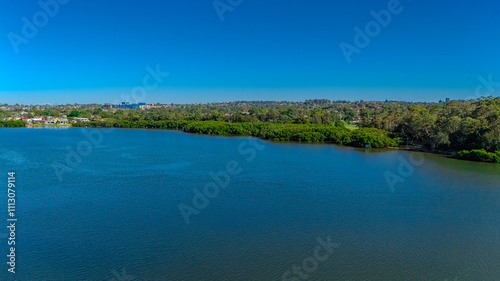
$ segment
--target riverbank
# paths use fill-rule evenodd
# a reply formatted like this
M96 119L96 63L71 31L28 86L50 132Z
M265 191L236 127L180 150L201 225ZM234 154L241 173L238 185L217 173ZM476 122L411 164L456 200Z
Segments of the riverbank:
M131 122L127 121L113 122L98 121L86 122L78 122L72 125L76 127L107 128L131 128L154 129L168 129L181 130L185 132L199 134L225 136L251 136L260 138L265 140L286 141L292 141L312 143L320 143L324 142L355 147L385 148L399 145L399 139L390 137L388 132L379 129L371 128L360 128L355 130L351 130L343 126L338 126L314 124L286 124L264 123L232 123L221 121L170 121L154 121L150 122L146 121Z
M60 124L62 123L56 124L29 124L21 120L13 120L5 121L1 120L0 123L0 128L14 128L33 127L72 127L72 124Z
M264 140L303 143L326 143L346 146L368 148L381 148L431 153L448 156L455 159L482 162L500 163L500 152L489 152L476 150L470 151L428 151L419 146L400 146L402 143L400 139L387 131L373 128L359 128L355 129L340 125L302 124L250 123L232 123L221 121L139 121L135 122L123 121L102 121L80 122L68 124L35 125L17 121L6 121L0 124L1 127L30 127L34 128L41 127L67 127L110 128L162 129L178 130L188 133L219 136L253 136Z
M311 124L286 124L264 123L232 123L220 121L173 121L144 121L132 122L126 121L114 122L104 121L78 122L72 125L76 127L107 128L128 128L151 129L163 129L180 130L189 133L222 136L253 136L264 140L277 141L289 141L301 143L327 143L354 147L377 148L397 149L446 155L452 158L463 160L498 163L495 157L484 158L470 157L464 157L467 151L457 154L457 152L445 151L428 151L420 147L407 147L399 146L402 142L398 137L394 137L388 132L383 130L372 128L360 128L356 129L339 126Z
M72 127L72 125L70 124L28 124L25 126L31 128L42 127Z

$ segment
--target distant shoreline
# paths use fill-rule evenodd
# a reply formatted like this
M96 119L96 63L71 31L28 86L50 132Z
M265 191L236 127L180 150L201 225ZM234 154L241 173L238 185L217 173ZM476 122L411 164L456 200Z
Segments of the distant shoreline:
M190 128L184 124L184 126L178 124L174 127L99 127L89 126L85 123L76 123L74 124L26 124L26 126L14 127L0 127L1 128L79 128L102 129L128 129L151 130L163 130L178 131L189 134L198 135L203 135L215 137L219 136L232 137L254 137L266 141L278 143L314 144L326 144L347 147L351 147L359 149L376 149L397 150L428 153L445 156L452 159L479 162L494 163L496 162L486 161L482 158L466 157L453 157L459 151L448 151L426 150L419 146L394 146L388 145L384 146L370 145L367 147L359 141L353 141L349 143L338 142L339 135L335 136L338 139L318 139L314 136L304 140L293 139L289 136L295 131L291 128L287 129L281 127L279 131L286 131L287 139L283 139L279 137L275 138L261 135L261 131L257 134L248 131L237 133L229 133L225 127L226 131L214 131L213 125L207 132L207 128ZM341 133L350 135L353 131L345 128ZM473 155L479 153L472 151L465 151ZM313 128L309 128L309 134L318 132L312 132ZM224 123L236 125L239 123ZM271 131L276 128L268 124L272 128ZM339 137L343 138L344 136Z
M28 128L33 127L74 127L70 124L56 124L58 125L50 124L42 124L38 125L28 124L24 127Z

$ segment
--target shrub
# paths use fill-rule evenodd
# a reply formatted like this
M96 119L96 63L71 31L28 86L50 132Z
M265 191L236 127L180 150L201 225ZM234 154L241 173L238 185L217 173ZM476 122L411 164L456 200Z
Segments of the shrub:
M495 152L496 153L490 152L488 152L483 149L480 149L476 150L470 150L472 151L463 150L453 154L452 157L457 159L461 159L480 162L487 162L500 163L500 155L499 151Z

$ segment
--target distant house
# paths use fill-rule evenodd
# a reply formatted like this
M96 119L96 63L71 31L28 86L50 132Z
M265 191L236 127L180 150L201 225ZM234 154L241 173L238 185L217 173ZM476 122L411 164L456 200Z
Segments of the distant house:
M89 119L87 118L76 118L76 121L81 122L89 122Z

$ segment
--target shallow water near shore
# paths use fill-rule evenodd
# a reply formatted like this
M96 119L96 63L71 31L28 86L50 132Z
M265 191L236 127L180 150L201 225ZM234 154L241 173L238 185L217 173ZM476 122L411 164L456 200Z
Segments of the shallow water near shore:
M0 129L0 169L6 187L8 171L16 171L16 207L18 219L16 234L16 275L7 272L7 239L5 226L1 228L0 241L3 256L0 280L301 280L307 278L311 280L455 280L497 280L500 273L500 165L455 160L439 155L405 151L360 149L330 145L311 145L292 143L274 143L246 137L216 137L186 134L178 131L59 128L23 128L19 129ZM4 225L7 217L7 193L3 192L0 198ZM179 206L188 206L192 212L188 217L182 214ZM319 240L335 243L336 247L327 250ZM207 185L212 186L208 196L199 195L194 188L202 193ZM214 189L217 182L227 183L217 193ZM319 246L321 258L314 254Z

